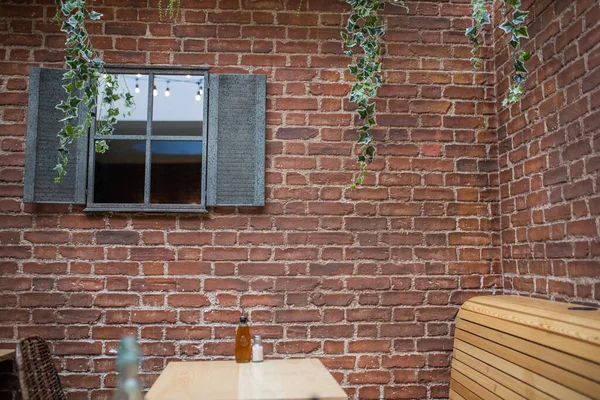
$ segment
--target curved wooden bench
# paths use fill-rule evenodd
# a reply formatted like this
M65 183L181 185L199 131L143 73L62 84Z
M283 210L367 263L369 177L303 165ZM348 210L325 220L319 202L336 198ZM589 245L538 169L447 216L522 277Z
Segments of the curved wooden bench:
M600 399L600 309L517 296L484 296L472 298L463 305L457 316L451 376L450 399L563 399L567 400L588 399Z

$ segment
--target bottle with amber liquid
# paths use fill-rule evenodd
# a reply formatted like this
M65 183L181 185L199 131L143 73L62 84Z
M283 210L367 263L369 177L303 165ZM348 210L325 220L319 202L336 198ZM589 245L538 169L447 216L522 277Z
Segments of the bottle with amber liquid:
M242 315L240 318L240 323L237 329L235 349L235 358L237 363L248 363L251 361L252 353L252 347L250 332L247 322L246 316Z

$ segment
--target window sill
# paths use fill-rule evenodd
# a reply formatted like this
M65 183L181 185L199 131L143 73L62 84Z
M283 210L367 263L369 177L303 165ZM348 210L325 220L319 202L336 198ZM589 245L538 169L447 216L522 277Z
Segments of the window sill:
M99 204L87 206L84 210L84 212L136 212L159 213L207 213L208 211L204 205L196 205L192 206L188 205L150 205L138 204L117 205L113 204L109 205L100 205Z

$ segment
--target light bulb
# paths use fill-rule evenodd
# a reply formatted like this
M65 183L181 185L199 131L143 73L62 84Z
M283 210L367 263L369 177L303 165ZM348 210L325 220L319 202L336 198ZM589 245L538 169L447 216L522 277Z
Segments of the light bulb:
M169 97L170 95L170 91L168 87L165 91L165 94L164 92L165 97Z
M153 96L157 96L157 90L155 85L153 88Z
M140 93L140 89L138 85L136 85L135 89L135 93Z
M187 79L191 78L191 75L188 74L187 76L186 74L186 78L189 78Z
M197 93L195 97L196 101L200 101L203 94L203 89L200 85L200 81L198 81L198 89Z
M138 78L142 77L143 76L139 73L135 76Z

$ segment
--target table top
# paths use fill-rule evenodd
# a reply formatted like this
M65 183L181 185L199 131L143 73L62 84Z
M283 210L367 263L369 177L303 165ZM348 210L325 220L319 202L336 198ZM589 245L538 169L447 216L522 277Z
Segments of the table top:
M3 361L14 358L15 353L15 349L8 349L0 348L0 362Z
M261 363L238 364L234 361L170 362L146 396L145 400L308 400L316 398L320 400L347 400L347 396L332 376L318 359L288 359L284 360L268 360Z

